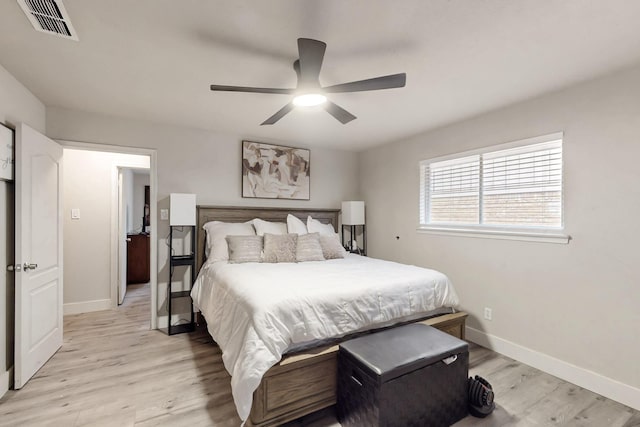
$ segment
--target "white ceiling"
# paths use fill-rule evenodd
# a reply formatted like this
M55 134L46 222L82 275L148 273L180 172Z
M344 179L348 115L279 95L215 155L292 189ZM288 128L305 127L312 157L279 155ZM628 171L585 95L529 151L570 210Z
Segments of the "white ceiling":
M640 0L439 0L373 1L317 0L240 1L224 0L63 0L80 40L76 42L36 32L15 0L0 1L0 63L47 105L213 130L246 137L357 150L402 138L600 75L640 61ZM297 57L297 37L317 38L328 44L320 79L324 86L406 71L407 86L401 89L333 95L329 98L359 118L344 126L324 111L294 111L273 126L258 125L290 100L286 95L210 92L209 84L295 88L296 76L291 65Z

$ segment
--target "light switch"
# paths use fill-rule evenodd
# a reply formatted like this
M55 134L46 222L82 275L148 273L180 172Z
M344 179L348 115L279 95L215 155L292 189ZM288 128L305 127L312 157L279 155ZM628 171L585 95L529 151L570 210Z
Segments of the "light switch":
M71 211L71 219L80 219L80 209L78 208L72 208Z
M160 212L160 219L163 220L168 220L169 218L169 210L167 209L161 209Z

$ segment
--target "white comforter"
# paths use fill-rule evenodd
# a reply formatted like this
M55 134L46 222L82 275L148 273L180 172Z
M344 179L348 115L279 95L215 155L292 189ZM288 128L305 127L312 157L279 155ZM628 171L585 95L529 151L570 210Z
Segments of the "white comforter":
M340 336L417 317L422 313L441 307L456 307L458 298L448 278L442 273L432 270L349 254L345 259L315 262L270 264L265 263L230 264L226 262L206 263L199 274L191 294L196 306L206 318L209 331L222 350L225 367L232 377L232 391L238 414L243 421L248 418L252 403L252 396L266 371L280 360L283 353L294 344Z

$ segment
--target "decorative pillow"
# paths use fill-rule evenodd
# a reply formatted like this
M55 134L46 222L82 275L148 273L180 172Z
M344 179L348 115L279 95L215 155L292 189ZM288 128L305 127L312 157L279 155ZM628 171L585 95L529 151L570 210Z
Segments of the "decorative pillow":
M205 254L210 261L226 261L229 259L228 246L225 239L227 235L255 235L255 231L251 223L228 223L217 221L212 221L204 224L203 229L207 232L206 241Z
M228 245L229 257L229 263L261 262L263 243L263 236L237 235L226 235L226 241Z
M332 235L336 233L334 228L332 224L325 224L315 219L308 215L307 220L307 229L309 233L316 233L316 232L321 234Z
M296 258L297 262L314 261L323 261L325 260L319 238L320 238L320 233L307 233L309 234L299 235L297 239Z
M264 238L264 243L263 262L271 263L292 262L296 262L296 251L298 235L296 234L288 234L280 235L265 233Z
M319 234L319 240L322 250L323 255L326 260L331 259L344 258L347 252L344 247L340 243L338 234L334 232L334 235Z
M275 234L287 234L287 224L283 222L271 222L256 218L251 221L255 228L257 236L262 236L266 233Z
M303 221L296 217L288 213L287 218L287 223L288 233L292 233L300 235L307 234L308 232L307 228Z

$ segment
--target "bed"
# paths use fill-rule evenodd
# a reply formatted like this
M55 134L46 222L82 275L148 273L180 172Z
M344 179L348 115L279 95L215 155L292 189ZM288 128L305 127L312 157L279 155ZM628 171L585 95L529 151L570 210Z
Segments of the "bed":
M339 210L326 209L240 208L198 206L197 268L200 273L192 294L195 303L205 317L209 331L222 349L225 366L232 375L232 387L238 414L250 426L271 426L280 424L334 404L336 400L336 374L337 338L372 329L416 321L427 323L463 339L466 314L442 308L457 303L455 293L443 273L348 254L344 259L316 262L277 264L232 264L225 262L205 262L206 236L201 226L210 221L243 222L256 218L274 222L286 222L287 215L291 214L303 220L310 216L337 229ZM376 273L365 283L356 283L367 271ZM389 283L396 277L401 277L407 288L399 288L400 283ZM416 285L426 280L433 284L431 288ZM274 281L262 280L268 277L279 279Z

